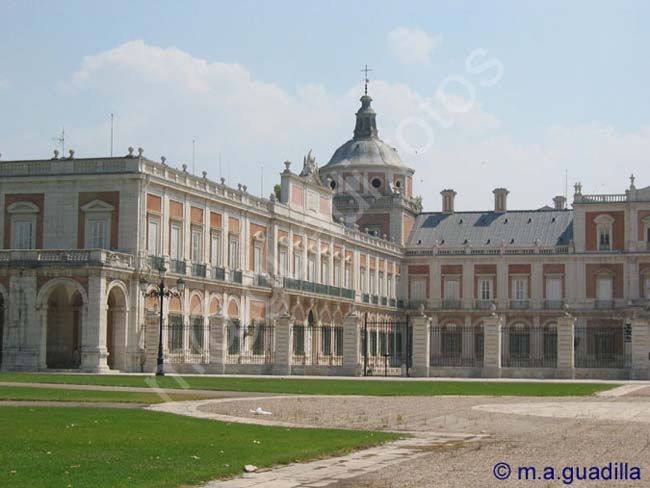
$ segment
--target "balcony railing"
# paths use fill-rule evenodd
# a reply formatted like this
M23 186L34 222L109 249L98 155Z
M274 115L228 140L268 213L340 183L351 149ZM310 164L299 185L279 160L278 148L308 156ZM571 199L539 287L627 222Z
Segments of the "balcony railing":
M376 295L372 295L371 300L373 302L371 303L376 305L379 304L379 297Z
M91 249L83 250L73 249L69 250L63 249L55 250L0 250L0 266L21 266L26 267L49 266L108 266L116 268L134 268L134 261L132 255L114 251L99 249Z
M564 300L545 300L544 303L544 307L545 309L554 310L562 309L564 306Z
M392 307L396 307L397 305L397 300L394 298L390 298L389 301L389 306Z
M225 268L221 267L213 267L212 270L212 278L216 280L225 281Z
M387 297L381 297L381 305L386 306L388 305L388 301Z
M494 302L493 300L477 299L475 301L475 308L478 309L483 310L487 310L491 308Z
M152 270L158 270L164 267L164 258L160 256L156 256L152 255L148 257L148 263Z
M242 282L242 271L231 271L230 274L230 281L234 283L238 283L241 284Z
M457 299L443 299L442 304L442 308L445 309L460 309L462 308L462 304L461 300Z
M270 284L268 276L260 274L259 274L255 276L255 285L259 287L270 287Z
M612 309L615 308L615 301L613 300L602 300L599 299L595 300L594 305L595 309L602 310Z
M366 293L363 293L362 296L362 302L365 303L369 303L370 301L370 295Z
M520 299L516 300L510 300L510 309L519 310L524 310L529 308L530 303L528 299Z
M408 303L408 308L410 309L417 310L421 308L421 306L427 307L426 306L426 301L424 300L409 300Z
M204 264L192 263L192 276L205 278L206 276L206 265Z
M182 274L186 274L186 265L185 261L173 259L170 262L170 271L173 273Z
M328 285L284 277L283 280L283 286L287 289L319 294L324 295L354 300L355 296L355 292L354 290Z

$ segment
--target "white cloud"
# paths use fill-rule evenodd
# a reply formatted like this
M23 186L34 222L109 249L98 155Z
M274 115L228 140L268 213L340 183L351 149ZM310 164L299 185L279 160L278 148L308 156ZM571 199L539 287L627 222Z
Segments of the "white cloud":
M430 35L424 31L417 28L398 27L388 33L387 38L389 49L399 62L406 64L429 64L432 50L442 43L442 35Z
M232 186L241 181L252 193L259 194L260 164L264 165L266 196L270 192L285 159L292 159L296 171L305 153L312 147L320 165L324 165L337 147L352 136L354 116L363 87L357 84L344 93L334 94L319 84L303 85L290 92L275 84L256 80L244 65L205 61L173 47L166 49L135 40L84 59L78 71L65 84L71 105L77 95L108 104L116 114L115 154L126 153L127 146L144 147L146 156L156 160L163 153L174 166L191 162L192 138L197 140L197 173L205 169L211 179L219 179L219 154L223 160L223 174ZM625 133L605 125L594 124L571 127L550 127L541 131L534 144L513 139L496 116L485 110L478 101L462 111L450 111L436 93L420 94L405 84L393 84L377 80L369 87L378 116L380 137L398 148L404 162L416 169L415 190L422 193L426 210L440 209L439 191L450 186L458 191L458 209L483 209L492 207L492 189L501 185L511 189L510 208L536 208L549 203L554 195L562 193L565 168L569 169L569 184L581 179L585 192L622 192L630 172L637 174L637 186L650 185L650 168L646 162L650 149L650 127ZM74 137L73 145L79 157L107 154L108 122L94 126L80 116L75 126L65 127ZM407 143L412 146L433 134L433 143L428 150L410 154L398 135L400 125L408 119L422 122L403 130ZM447 94L454 107L463 107L465 100L458 95ZM21 147L39 147L37 143L21 140ZM9 137L2 147L8 151L13 143Z

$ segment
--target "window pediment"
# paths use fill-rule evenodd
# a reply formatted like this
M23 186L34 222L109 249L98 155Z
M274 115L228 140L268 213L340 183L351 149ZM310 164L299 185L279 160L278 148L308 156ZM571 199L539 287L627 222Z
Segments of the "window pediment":
M607 214L601 214L594 218L594 222L598 225L611 225L614 223L615 219L609 215Z
M31 202L15 202L7 207L7 212L11 214L30 214L39 212L39 207Z
M113 206L101 200L94 200L82 206L81 209L84 212L111 212L115 209Z

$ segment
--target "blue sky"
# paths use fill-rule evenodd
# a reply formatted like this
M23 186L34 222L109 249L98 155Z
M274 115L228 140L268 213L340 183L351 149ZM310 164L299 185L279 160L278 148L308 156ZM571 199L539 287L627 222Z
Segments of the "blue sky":
M568 170L570 182L581 180L587 192L623 192L630 172L637 174L637 186L650 186L650 93L650 67L645 50L650 43L650 3L642 1L604 2L236 2L37 2L0 0L0 151L2 159L43 158L56 146L51 137L65 124L68 141L80 157L108 154L108 114L116 112L115 152L125 152L128 145L145 147L145 154L155 160L162 154L177 166L191 159L192 138L197 140L197 172L205 168L214 179L221 173L233 184L241 181L259 193L259 167L264 164L266 195L287 157L297 165L311 147L323 165L337 146L350 137L361 88L361 66L366 62L373 68L371 90L379 116L380 136L399 148L403 160L416 169L416 192L422 193L427 209L439 209L439 190L454 186L461 210L490 207L492 187L508 186L513 207L538 208L563 190L564 172ZM441 81L461 77L474 93L458 83L447 84L450 94L472 102L470 111L445 114L452 126L442 126L420 108L428 99L438 106ZM465 60L478 48L485 52L476 62L497 61L504 71L491 87L480 84L496 73L494 69L471 74ZM411 150L432 133L435 141L416 154ZM415 117L419 123L403 124Z

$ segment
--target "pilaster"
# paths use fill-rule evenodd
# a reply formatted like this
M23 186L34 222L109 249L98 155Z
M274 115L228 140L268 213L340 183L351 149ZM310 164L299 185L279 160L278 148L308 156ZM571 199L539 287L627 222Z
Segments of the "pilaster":
M275 325L275 356L272 371L273 374L280 375L290 375L292 367L292 346L293 322L289 314L285 313L278 318Z
M631 320L632 336L632 362L631 379L646 380L650 380L650 319L646 318L635 318Z
M575 378L575 363L574 334L575 318L567 313L558 319L557 324L557 372L560 377L567 378Z
M503 324L503 318L494 313L483 320L484 334L484 361L483 376L488 377L501 377L501 351L502 347L501 340L501 332Z
M428 377L430 369L430 320L423 312L412 318L413 344L413 351L411 375L417 377Z
M362 368L360 352L362 330L361 332L361 319L353 309L349 314L345 316L343 323L344 336L343 341L343 364L342 373L346 375L359 376L362 374Z
M209 318L209 347L210 359L206 370L211 373L222 374L225 372L225 362L228 344L227 345L226 321L221 309L218 314Z

